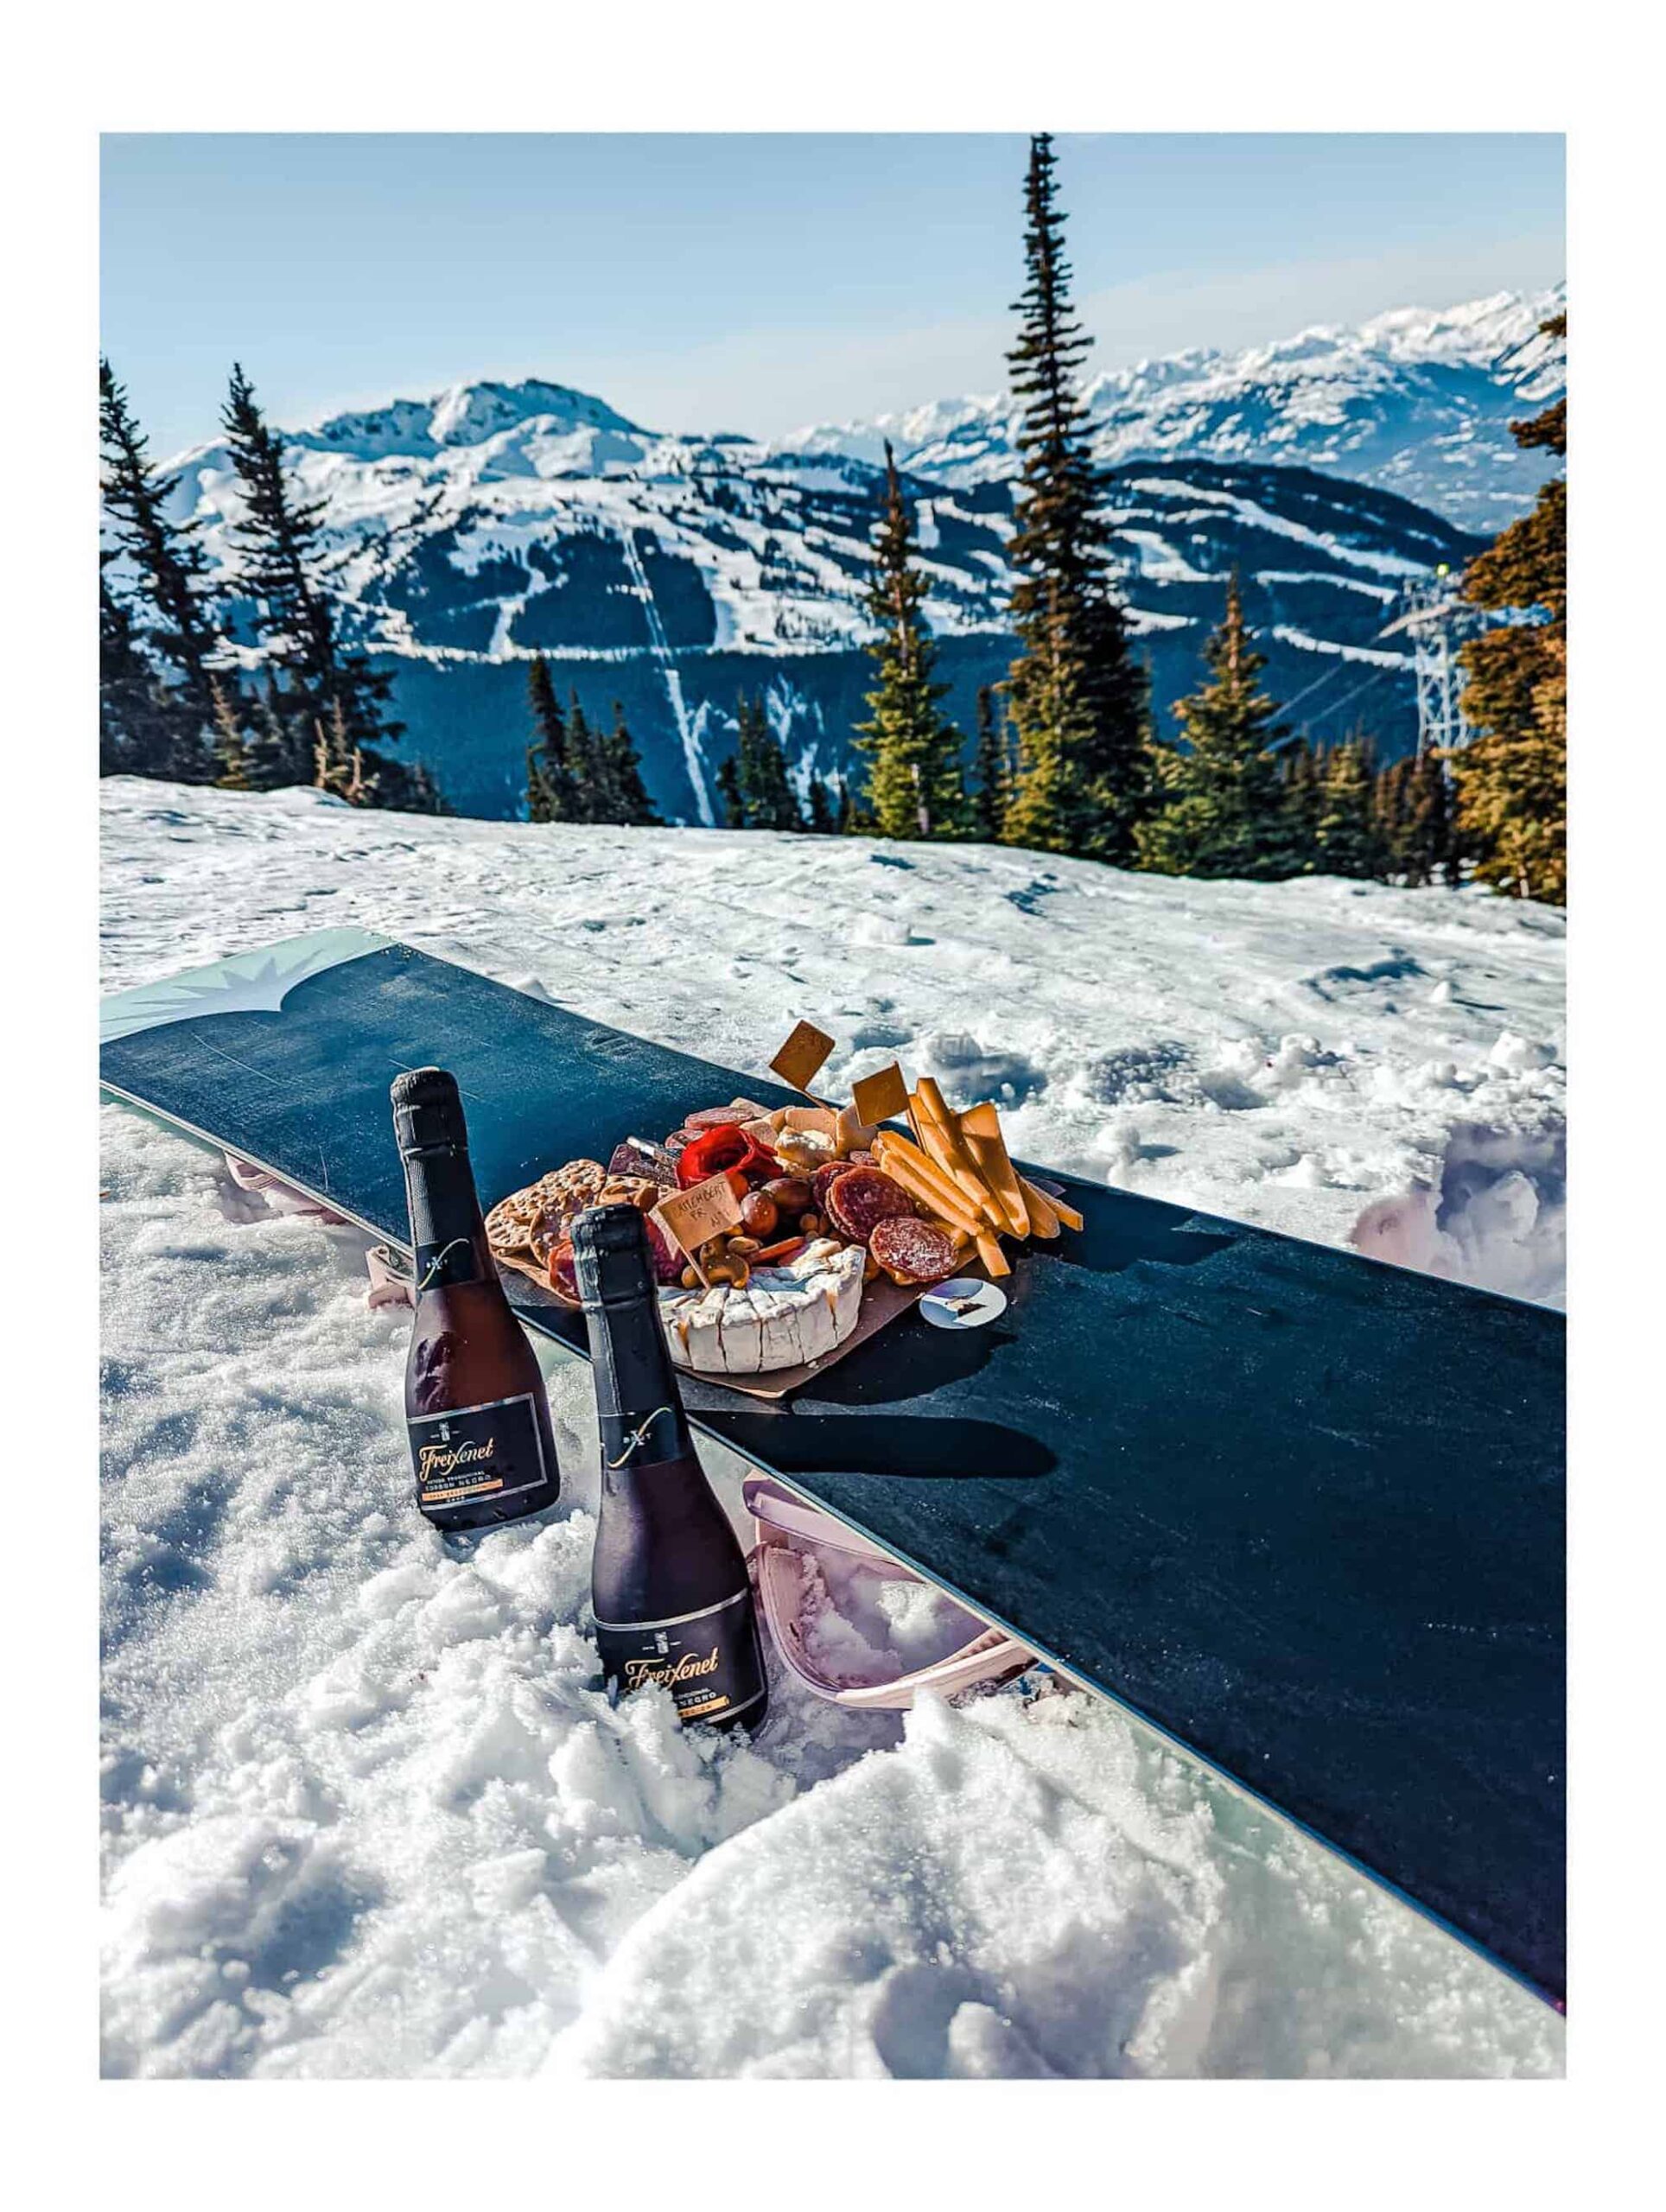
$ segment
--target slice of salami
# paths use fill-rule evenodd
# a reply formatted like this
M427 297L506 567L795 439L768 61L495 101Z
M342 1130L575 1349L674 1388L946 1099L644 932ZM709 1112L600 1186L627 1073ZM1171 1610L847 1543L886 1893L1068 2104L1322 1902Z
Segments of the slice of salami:
M841 1158L815 1169L812 1179L814 1208L820 1212L826 1210L828 1189L831 1183L848 1172L855 1163Z
M914 1202L902 1187L878 1168L855 1166L830 1182L826 1194L827 1215L839 1232L854 1242L865 1244L879 1223L893 1217L914 1215Z
M900 1284L928 1284L944 1281L952 1274L957 1263L955 1242L946 1231L920 1218L893 1216L880 1222L870 1235L869 1248L874 1261Z
M760 1118L746 1105L718 1107L694 1111L685 1116L684 1127L691 1131L740 1124L749 1120Z

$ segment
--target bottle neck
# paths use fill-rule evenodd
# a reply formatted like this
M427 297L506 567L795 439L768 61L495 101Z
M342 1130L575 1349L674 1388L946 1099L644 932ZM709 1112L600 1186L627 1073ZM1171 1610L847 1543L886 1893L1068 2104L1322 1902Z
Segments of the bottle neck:
M585 1319L595 1375L600 1427L604 1491L626 1490L639 1473L694 1456L692 1440L652 1291L645 1296L586 1306Z
M461 1145L425 1147L404 1155L416 1294L457 1283L495 1279L467 1152Z

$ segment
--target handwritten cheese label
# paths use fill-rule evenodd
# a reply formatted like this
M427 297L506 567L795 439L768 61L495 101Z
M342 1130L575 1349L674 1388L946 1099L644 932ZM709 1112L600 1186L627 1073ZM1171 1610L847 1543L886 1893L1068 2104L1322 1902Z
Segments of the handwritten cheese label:
M788 1085L804 1092L833 1050L835 1040L808 1022L799 1021L769 1065Z
M711 1239L741 1224L740 1200L726 1175L718 1174L664 1198L652 1211L652 1217L705 1280L697 1256L700 1248Z
M857 1116L865 1127L871 1128L906 1113L909 1101L907 1088L899 1065L895 1061L853 1085L852 1102Z

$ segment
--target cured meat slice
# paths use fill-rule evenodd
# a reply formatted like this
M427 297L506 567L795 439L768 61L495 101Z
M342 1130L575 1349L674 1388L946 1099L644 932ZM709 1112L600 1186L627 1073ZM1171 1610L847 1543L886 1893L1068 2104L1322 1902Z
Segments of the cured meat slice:
M863 1245L881 1222L893 1217L914 1216L914 1201L900 1184L877 1168L855 1166L829 1183L826 1201L829 1217L839 1233Z
M630 1136L614 1148L607 1165L609 1178L630 1175L645 1177L667 1191L677 1188L674 1158L664 1146L643 1138Z
M684 1125L689 1130L696 1132L705 1128L741 1124L746 1122L758 1117L748 1105L720 1107L696 1110L686 1116Z
M853 1163L845 1160L838 1160L826 1164L816 1169L812 1177L813 1205L816 1210L824 1211L827 1205L827 1192L831 1183L850 1170Z
M928 1284L944 1281L952 1274L958 1262L954 1238L935 1224L916 1217L893 1216L880 1222L871 1233L869 1249L874 1261L899 1284Z

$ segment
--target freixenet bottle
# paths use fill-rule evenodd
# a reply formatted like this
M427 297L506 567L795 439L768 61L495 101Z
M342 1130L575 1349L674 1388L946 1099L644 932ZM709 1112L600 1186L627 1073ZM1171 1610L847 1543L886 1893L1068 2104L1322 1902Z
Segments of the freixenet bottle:
M641 1215L629 1205L611 1205L582 1212L572 1227L575 1265L588 1330L596 1389L601 1443L601 1498L592 1573L593 1601L603 1669L625 1692L655 1681L670 1688L681 1720L758 1728L766 1714L766 1680L746 1564L738 1541L696 1459L660 1322L652 1265Z
M559 1475L543 1379L535 1355L506 1297L487 1242L467 1151L465 1122L455 1079L446 1071L429 1067L403 1074L391 1086L394 1125L405 1173L414 1257L415 1310L406 1378L405 1403L418 1507L442 1530L465 1530L518 1519L553 1503L559 1493Z

